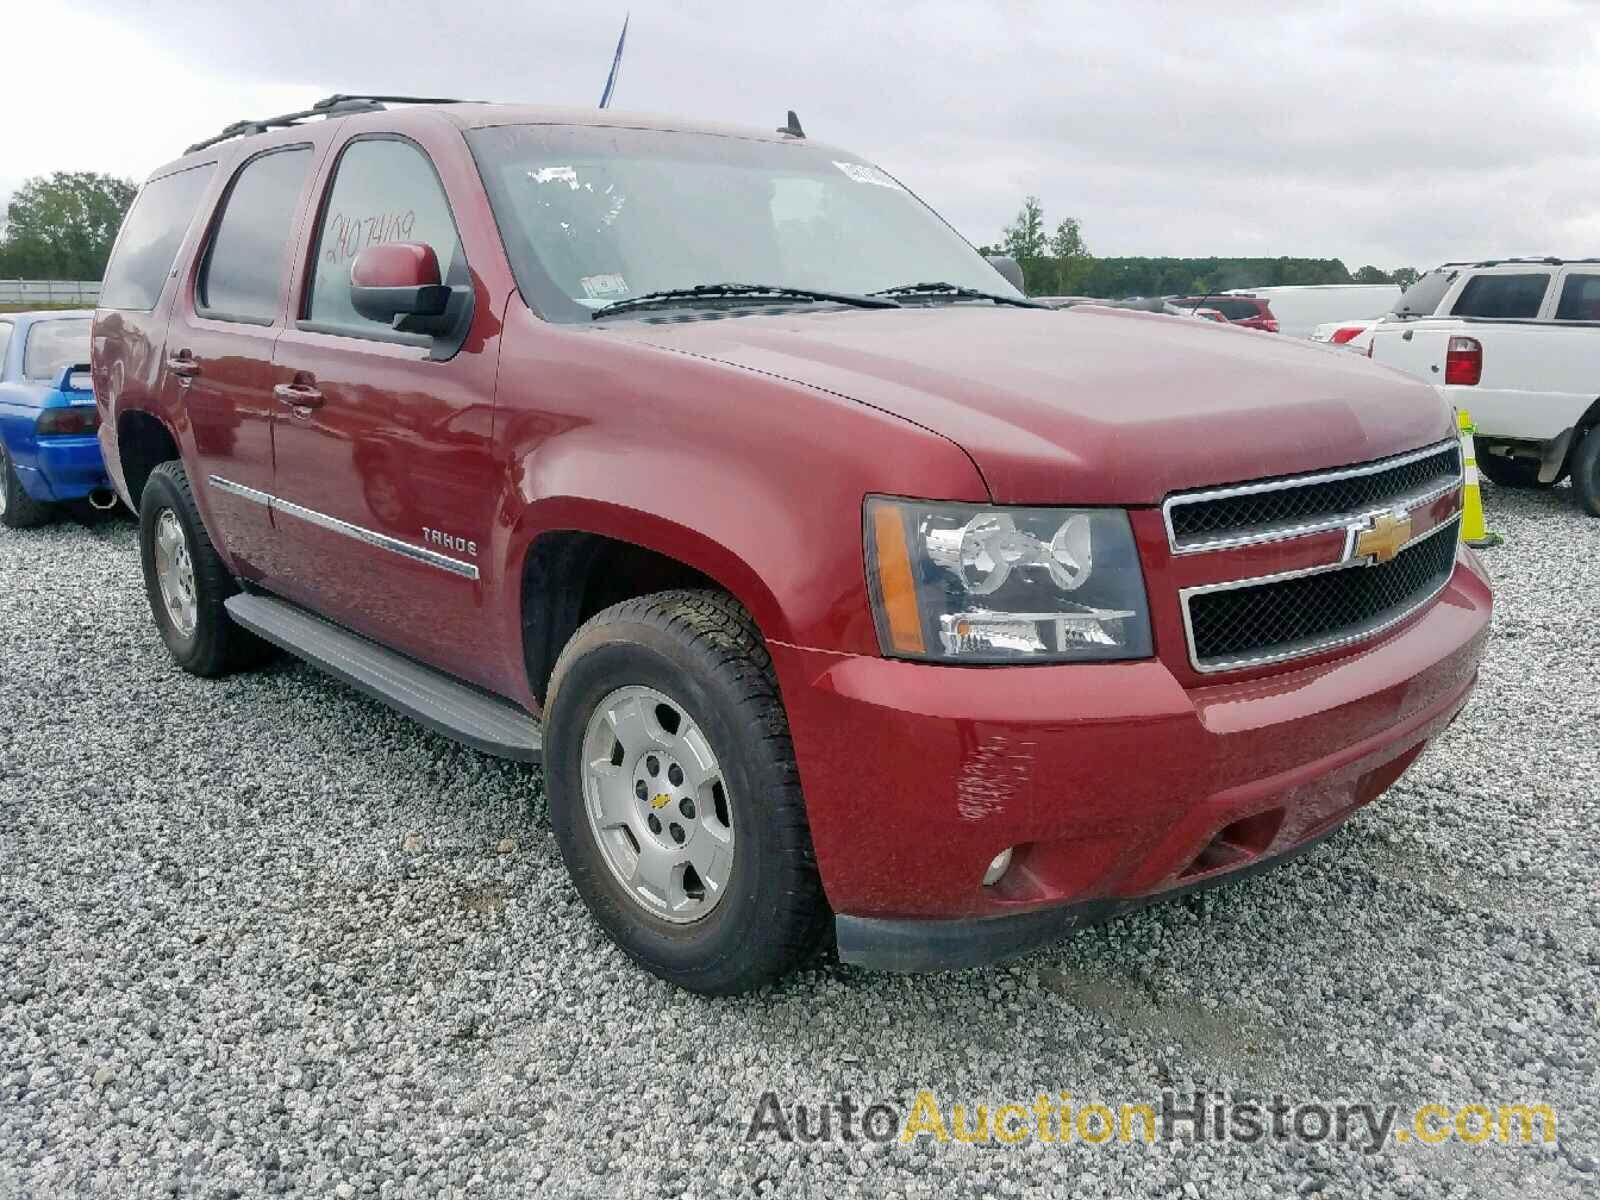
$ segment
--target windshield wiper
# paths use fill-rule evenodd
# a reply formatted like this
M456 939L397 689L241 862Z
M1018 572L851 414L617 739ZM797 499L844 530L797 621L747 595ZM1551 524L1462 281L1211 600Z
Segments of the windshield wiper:
M918 296L939 297L944 296L956 299L978 299L987 300L999 305L1046 309L1048 306L1023 298L994 293L941 281L906 284L880 290L869 294L875 297L914 297Z
M764 300L789 298L833 302L853 307L878 309L900 307L898 301L884 296L873 296L834 292L778 285L727 282L696 285L692 287L654 291L614 301L594 311L592 320L634 308L667 305L682 301L736 299Z

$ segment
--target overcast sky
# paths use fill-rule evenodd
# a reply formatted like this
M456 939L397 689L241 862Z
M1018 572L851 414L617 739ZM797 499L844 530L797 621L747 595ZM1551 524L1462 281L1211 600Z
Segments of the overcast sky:
M1028 193L1041 197L1048 220L1075 215L1094 254L1339 256L1349 265L1428 266L1449 258L1532 253L1600 255L1599 4L1558 0L1160 3L752 3L543 3L538 0L273 0L269 3L222 0L11 0L6 17L5 115L0 121L0 194L36 173L99 169L138 178L231 120L293 110L335 90L416 93L561 104L596 103L625 10L633 15L616 107L775 127L792 106L811 135L844 145L892 170L977 243L994 239Z

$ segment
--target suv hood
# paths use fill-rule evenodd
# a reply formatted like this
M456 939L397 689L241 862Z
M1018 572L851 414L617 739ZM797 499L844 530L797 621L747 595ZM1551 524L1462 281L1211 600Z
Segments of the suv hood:
M1345 352L1275 335L1169 316L1082 306L1059 312L951 304L900 311L831 311L628 327L627 335L643 342L802 383L899 416L953 440L972 457L997 503L1157 504L1171 491L1329 468L1410 450L1451 436L1449 414L1435 388Z

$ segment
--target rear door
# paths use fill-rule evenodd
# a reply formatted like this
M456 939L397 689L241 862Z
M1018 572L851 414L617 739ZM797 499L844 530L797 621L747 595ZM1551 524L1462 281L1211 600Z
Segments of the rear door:
M177 298L167 336L163 383L169 410L183 413L192 439L191 470L204 484L210 530L242 576L253 579L271 578L283 566L267 502L273 482L273 348L284 327L291 258L318 157L317 135L300 128L252 150L235 169L207 232L205 245Z
M162 354L175 287L168 286L203 200L207 198L217 170L215 160L189 164L152 178L143 185L119 232L101 288L91 344L95 396L102 415L100 437L108 472L130 506L138 507L140 481L123 477L117 441L119 413L154 408L163 383Z
M1484 383L1493 393L1487 404L1478 405L1497 426L1514 420L1523 437L1548 441L1572 427L1600 394L1600 263L1569 265L1557 273L1538 323L1511 331L1510 353L1498 354L1493 364L1485 352ZM1474 408L1474 421L1489 432L1489 426Z
M410 136L354 132L334 151L298 285L295 320L276 345L274 381L314 396L313 404L275 408L275 512L287 557L273 589L365 635L489 687L501 685L498 675L470 665L481 660L482 603L493 567L489 551L500 479L492 459L493 405L503 295L488 303L460 237L454 204L436 164L466 157L460 133L441 124ZM383 242L425 243L434 249L446 284L478 289L471 327L459 349L366 319L350 303L350 266L362 247Z

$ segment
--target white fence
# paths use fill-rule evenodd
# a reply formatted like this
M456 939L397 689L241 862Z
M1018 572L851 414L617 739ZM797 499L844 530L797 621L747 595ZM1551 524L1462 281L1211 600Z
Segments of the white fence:
M100 281L75 281L0 279L0 304L13 305L75 304L90 308L96 304L101 286Z

